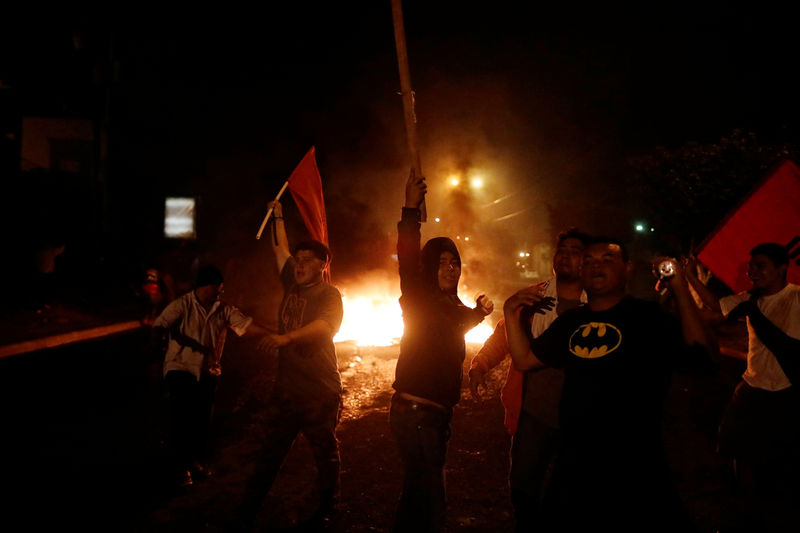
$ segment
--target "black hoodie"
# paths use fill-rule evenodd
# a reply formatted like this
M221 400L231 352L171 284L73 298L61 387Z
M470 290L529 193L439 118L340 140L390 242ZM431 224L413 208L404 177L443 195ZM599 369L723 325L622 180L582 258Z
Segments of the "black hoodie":
M451 408L459 401L465 348L464 335L485 317L480 311L465 306L458 297L455 290L449 293L441 290L438 283L439 262L441 253L447 251L453 253L460 262L460 257L455 243L448 238L440 237L429 240L420 252L420 213L418 209L403 208L402 217L398 225L398 257L401 286L400 304L403 312L404 330L393 389L424 398Z

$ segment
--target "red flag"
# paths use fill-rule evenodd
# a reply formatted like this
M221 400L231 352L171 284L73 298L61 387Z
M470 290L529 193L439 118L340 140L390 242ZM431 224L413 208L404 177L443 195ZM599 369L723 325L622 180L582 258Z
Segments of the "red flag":
M288 180L288 187L312 238L328 246L328 237L326 215L320 174L315 159L315 149L313 145L294 170Z
M800 169L788 159L764 179L755 188L728 216L718 228L703 244L697 258L717 277L737 293L749 289L752 285L746 275L750 250L759 243L774 242L785 246L791 255L787 277L789 282L800 283Z
M313 145L291 174L288 180L288 187L304 221L306 227L313 239L323 243L328 247L328 236L326 215L320 174L315 160L315 149ZM330 263L325 268L323 277L326 282L330 282Z

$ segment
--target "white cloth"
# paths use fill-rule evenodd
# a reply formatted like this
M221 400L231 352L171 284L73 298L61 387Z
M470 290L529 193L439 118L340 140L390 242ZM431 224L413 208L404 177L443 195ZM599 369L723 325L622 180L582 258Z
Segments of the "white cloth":
M544 296L554 298L554 308L542 314L536 313L533 317L531 324L531 331L533 338L538 338L552 323L558 317L557 310L558 300L557 283L555 277L542 282L545 287ZM580 297L580 301L585 304L587 301L587 294L582 290Z
M168 330L176 329L184 336L188 337L209 350L218 358L224 349L225 333L229 327L239 336L243 336L253 319L244 315L236 307L217 300L208 312L204 308L196 297L195 292L191 291L170 303L153 323L153 327L162 327ZM204 353L190 346L180 343L171 334L164 362L164 375L171 370L190 371L199 381L204 363Z
M765 346L757 336L748 319L747 324L749 338L746 370L742 377L750 386L771 391L778 391L788 388L791 384L772 352ZM789 283L779 292L758 299L757 306L764 316L777 327L791 337L800 339L800 286ZM740 303L751 298L748 292L722 298L719 303L722 313L726 316Z

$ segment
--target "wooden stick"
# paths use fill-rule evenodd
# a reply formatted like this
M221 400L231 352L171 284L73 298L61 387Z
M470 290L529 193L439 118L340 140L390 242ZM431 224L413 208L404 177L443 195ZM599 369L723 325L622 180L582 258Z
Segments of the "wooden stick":
M392 11L394 26L394 31L403 104L408 147L412 166L415 170L415 176L423 176L417 140L414 92L411 85L402 9L402 0L392 0ZM420 208L422 222L426 222L427 216L424 198Z
M266 214L265 218L263 220L256 236L256 240L260 240L263 231L273 211L273 207L270 207ZM287 187L288 185L288 179L282 187L275 198L275 201L278 201Z

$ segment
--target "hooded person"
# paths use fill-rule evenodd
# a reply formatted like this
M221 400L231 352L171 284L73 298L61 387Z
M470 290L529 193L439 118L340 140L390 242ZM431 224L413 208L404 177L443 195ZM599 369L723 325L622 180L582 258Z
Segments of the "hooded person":
M404 330L396 371L390 415L390 425L398 444L404 467L403 488L396 519L395 531L441 531L444 522L445 500L444 466L453 408L459 400L465 351L464 335L493 310L493 304L483 295L478 297L475 308L466 307L457 296L457 289L461 271L461 258L455 243L449 238L441 237L433 238L420 250L420 207L426 191L424 177L416 178L413 170L406 186L406 201L398 227L398 257L401 286L400 304L403 312Z

